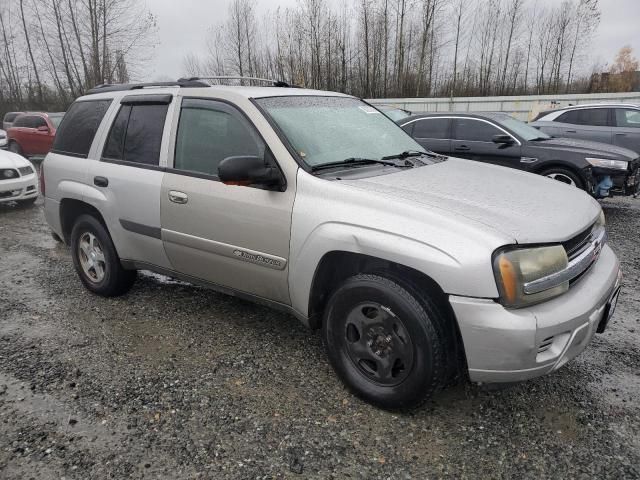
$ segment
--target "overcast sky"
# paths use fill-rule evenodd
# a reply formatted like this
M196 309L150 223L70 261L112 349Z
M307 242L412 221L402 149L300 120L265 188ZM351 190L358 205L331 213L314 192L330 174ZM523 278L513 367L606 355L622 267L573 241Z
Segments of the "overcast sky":
M205 42L207 38L208 29L226 17L229 0L147 0L148 8L157 16L158 22L157 44L154 50L148 74L149 79L169 78L176 79L183 73L183 59L187 53L195 53L202 56L206 54ZM640 0L600 0L602 19L597 35L593 42L588 58L589 66L597 62L602 64L611 63L617 52L622 46L629 44L634 48L636 57L640 57ZM289 6L295 4L295 0L256 0L259 12L263 13L279 6ZM542 3L558 2L561 0L538 0Z

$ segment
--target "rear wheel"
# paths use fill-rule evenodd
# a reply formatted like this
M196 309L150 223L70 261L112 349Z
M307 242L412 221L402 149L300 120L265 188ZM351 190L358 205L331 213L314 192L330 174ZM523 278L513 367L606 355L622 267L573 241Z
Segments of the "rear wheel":
M104 226L94 217L90 215L82 215L77 220L72 230L71 237L71 249L74 265L81 280L87 289L99 295L107 297L119 296L129 291L136 279L136 271L125 270L122 266L109 234Z
M553 167L546 170L540 174L542 175L568 185L576 187L580 189L584 189L584 183L580 176L574 172L568 169L557 167Z
M437 309L427 297L420 301L398 282L378 275L360 274L346 280L332 295L325 311L323 326L323 336L330 360L335 370L348 387L357 395L367 401L383 408L395 409L416 407L445 384L446 359L443 349L446 344L437 327Z

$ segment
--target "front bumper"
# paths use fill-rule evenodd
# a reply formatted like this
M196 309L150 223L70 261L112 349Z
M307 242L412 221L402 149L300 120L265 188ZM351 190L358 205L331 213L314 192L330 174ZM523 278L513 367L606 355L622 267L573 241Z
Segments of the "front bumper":
M38 196L38 176L35 173L9 180L0 180L0 203L4 203L30 199Z
M595 183L596 185L603 176L610 176L612 180L613 185L610 191L610 196L619 195L627 196L640 194L640 162L638 162L628 171L624 171L608 169L594 168L593 170L593 174L595 178Z
M583 351L592 339L605 313L607 304L620 285L622 279L618 259L609 246L605 245L599 258L589 271L566 293L547 302L526 308L514 310L507 309L493 300L451 296L450 302L458 322L464 345L471 381L488 383L521 381L549 373L556 370Z

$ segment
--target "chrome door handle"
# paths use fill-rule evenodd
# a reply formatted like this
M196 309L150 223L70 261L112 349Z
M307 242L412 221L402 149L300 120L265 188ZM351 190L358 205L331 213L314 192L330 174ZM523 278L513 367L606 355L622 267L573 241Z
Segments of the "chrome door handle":
M184 193L179 191L175 191L171 190L168 194L169 200L174 203L181 204L185 204L188 202L188 198L187 194Z

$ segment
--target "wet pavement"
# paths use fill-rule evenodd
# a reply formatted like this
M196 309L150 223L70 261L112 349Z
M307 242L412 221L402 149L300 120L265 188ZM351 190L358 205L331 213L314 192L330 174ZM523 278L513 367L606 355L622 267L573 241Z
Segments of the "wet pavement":
M381 411L349 395L329 367L317 332L308 331L291 316L157 275L141 274L130 294L118 299L104 299L87 293L76 276L67 249L52 240L43 217L41 200L31 209L0 205L0 479L169 478L173 479L350 478L356 479L493 478L640 478L640 200L618 199L604 202L612 246L619 255L626 276L614 322L581 356L550 376L494 391L463 383L444 392L415 412L400 414Z

